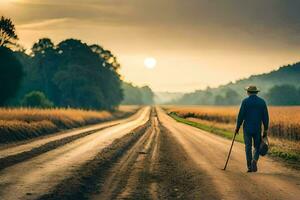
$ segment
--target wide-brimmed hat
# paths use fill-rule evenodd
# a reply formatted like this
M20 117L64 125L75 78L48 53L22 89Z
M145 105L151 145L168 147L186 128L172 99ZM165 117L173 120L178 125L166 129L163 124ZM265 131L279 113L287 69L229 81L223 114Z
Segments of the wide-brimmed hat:
M248 92L260 92L260 91L256 86L252 85L249 86L244 89Z

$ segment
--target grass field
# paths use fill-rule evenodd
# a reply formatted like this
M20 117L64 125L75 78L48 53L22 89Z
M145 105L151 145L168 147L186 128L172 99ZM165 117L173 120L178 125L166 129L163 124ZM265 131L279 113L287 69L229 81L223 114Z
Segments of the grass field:
M270 118L269 139L271 148L270 155L284 159L299 164L300 160L300 107L269 107ZM198 106L165 106L164 108L169 114L171 116L178 121L213 133L231 139L235 128L236 118L239 108L240 107ZM237 137L237 141L243 142L242 129Z
M107 111L92 111L73 109L42 109L20 108L0 108L0 143L5 143L33 138L39 136L49 134L63 130L97 123L110 120L124 116L128 115L136 111L139 108L135 106L121 106L118 110L112 113Z

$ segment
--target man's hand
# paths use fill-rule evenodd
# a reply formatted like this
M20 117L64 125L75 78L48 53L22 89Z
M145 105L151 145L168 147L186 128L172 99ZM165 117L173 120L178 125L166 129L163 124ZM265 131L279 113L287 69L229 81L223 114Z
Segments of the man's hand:
M263 138L267 137L267 130L264 130L263 133Z
M235 131L236 136L237 135L239 134L239 130L237 128Z

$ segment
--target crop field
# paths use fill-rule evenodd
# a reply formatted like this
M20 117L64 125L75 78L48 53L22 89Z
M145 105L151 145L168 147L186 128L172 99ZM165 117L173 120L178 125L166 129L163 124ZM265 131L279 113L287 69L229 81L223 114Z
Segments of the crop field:
M137 110L138 106L121 106L118 110L114 112L102 111L92 111L76 109L45 109L23 108L0 108L0 143L3 143L27 139L56 132L61 130L83 126L97 123L110 120L124 116L128 114L132 113Z
M282 138L294 141L300 141L300 107L269 107L270 121L270 129L269 127L270 136L282 139ZM239 109L239 107L235 106L228 107L212 106L199 106L175 107L169 106L171 107L166 107L168 112L172 112L180 117L185 118L196 118L201 120L223 124L231 125L235 125L236 119Z

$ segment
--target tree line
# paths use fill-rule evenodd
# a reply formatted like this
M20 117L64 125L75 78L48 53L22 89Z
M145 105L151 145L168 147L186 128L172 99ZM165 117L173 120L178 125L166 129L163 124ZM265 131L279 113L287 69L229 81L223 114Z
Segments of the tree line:
M236 91L230 88L223 89L222 91L217 91L213 89L208 88L205 90L199 90L193 93L186 94L180 99L176 101L170 103L179 104L202 105L236 105L240 104L242 99L246 97L246 92L242 95ZM300 105L300 87L293 85L287 84L282 85L275 85L267 91L260 94L258 94L267 100L268 104L273 105Z
M141 87L134 86L132 83L128 83L124 82L122 86L124 93L124 98L122 102L122 104L127 105L149 105L154 103L154 94L151 89L147 86Z
M0 105L19 106L17 105L49 107L51 106L80 108L93 109L106 109L111 110L116 108L123 100L127 93L126 89L119 73L120 65L116 57L108 50L99 45L95 44L89 45L77 39L67 39L56 44L49 38L42 38L32 45L29 53L17 45L18 37L15 32L15 28L11 20L6 18L2 17L0 21L0 85L1 89L0 100ZM145 98L142 94L136 98ZM143 105L145 102L138 102ZM153 94L149 87L149 92ZM152 98L151 95L146 98ZM14 51L11 49L18 49ZM133 99L128 102L135 100Z
M248 78L242 79L237 81L233 83L232 82L222 86L215 88L208 88L204 90L198 90L194 92L186 94L181 98L169 103L174 104L181 104L204 105L238 105L241 101L246 95L244 88L249 85L257 85L262 91L258 94L266 99L269 104L274 105L300 105L300 62L289 65L283 66L276 70L272 71L268 73L253 75Z

